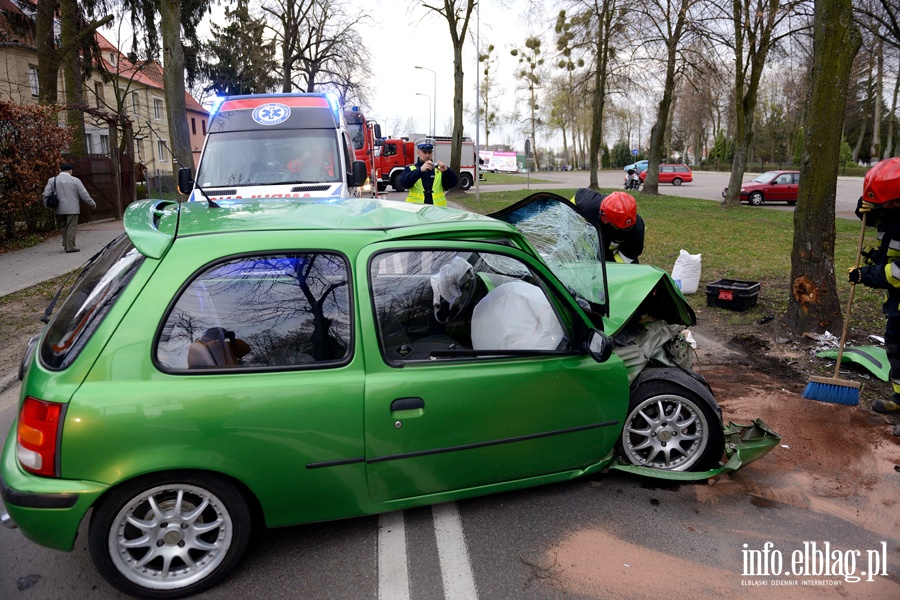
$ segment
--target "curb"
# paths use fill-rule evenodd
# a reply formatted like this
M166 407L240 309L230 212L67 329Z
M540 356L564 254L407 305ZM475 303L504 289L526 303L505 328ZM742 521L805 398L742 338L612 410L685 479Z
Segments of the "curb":
M4 393L18 383L18 377L17 373L11 373L0 378L0 394Z

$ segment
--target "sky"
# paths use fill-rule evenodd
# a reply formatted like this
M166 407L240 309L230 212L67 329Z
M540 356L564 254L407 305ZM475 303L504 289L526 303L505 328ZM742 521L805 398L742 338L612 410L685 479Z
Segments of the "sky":
M371 96L367 116L383 124L382 134L430 133L429 120L434 118L436 135L449 135L454 90L452 41L446 20L422 6L423 2L435 3L440 0L378 0L376 9L369 9L372 18L359 27L371 54L371 70L374 92ZM509 54L513 46L523 47L525 38L537 31L527 25L524 13L528 0L483 0L469 25L470 37L464 47L464 105L474 111L476 98L476 75L480 70L476 62L475 37L477 33L483 50L491 43L495 46L495 70L499 73L496 85L504 93L495 100L499 114L511 113L516 103L516 83L514 74L518 60ZM521 151L524 146L524 136L511 127L495 127L490 136L490 143L509 143ZM211 20L221 26L225 24L224 7L213 5L211 12L199 29L201 37L207 39ZM476 126L472 116L464 115L465 134L475 140ZM121 47L125 47L116 31L106 27L100 33ZM418 131L410 132L403 130L410 116L416 121ZM482 123L479 140L484 144L484 132ZM393 123L401 123L401 131L394 131ZM360 3L360 6L370 7L375 3ZM545 146L547 141L539 140L539 145ZM252 10L258 2L250 2ZM552 23L550 16L543 22Z

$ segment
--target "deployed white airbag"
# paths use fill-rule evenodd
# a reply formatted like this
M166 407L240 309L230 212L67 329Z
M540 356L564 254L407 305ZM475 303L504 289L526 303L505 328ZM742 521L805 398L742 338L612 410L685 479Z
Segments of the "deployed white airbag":
M472 317L472 341L474 349L506 350L510 349L525 350L556 350L564 339L564 332L553 309L541 289L534 285L524 282L516 281L501 285L490 292L476 305Z

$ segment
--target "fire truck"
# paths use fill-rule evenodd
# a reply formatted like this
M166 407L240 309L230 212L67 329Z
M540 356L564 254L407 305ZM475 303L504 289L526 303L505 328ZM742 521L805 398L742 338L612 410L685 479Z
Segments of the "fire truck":
M343 112L347 127L355 152L355 159L365 162L368 181L366 185L370 185L377 180L376 161L377 148L382 144L380 124L374 121L370 121L357 105L349 108L345 108ZM371 191L371 189L363 191Z
M434 155L434 161L442 161L449 166L450 160L452 138L422 134L413 134L402 138L392 139L386 139L376 153L375 166L375 171L378 175L378 189L383 192L390 184L396 192L404 190L399 182L400 175L406 167L417 160L415 141L426 137L435 140ZM476 155L473 141L469 138L463 138L462 153L459 175L459 187L464 190L469 189L474 183L477 171L476 166Z

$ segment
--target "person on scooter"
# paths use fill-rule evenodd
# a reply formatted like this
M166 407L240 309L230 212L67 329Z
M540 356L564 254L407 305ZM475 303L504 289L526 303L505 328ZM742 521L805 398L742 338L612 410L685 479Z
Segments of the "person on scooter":
M625 182L624 186L626 190L639 190L642 182L638 173L633 169L628 169L627 174L625 178Z
M618 191L605 196L588 188L577 189L575 196L571 200L582 213L595 225L600 229L605 247L605 258L608 262L629 263L638 263L643 250L645 233L644 221L637 213L636 201L630 194Z

